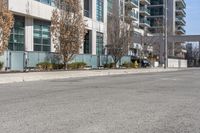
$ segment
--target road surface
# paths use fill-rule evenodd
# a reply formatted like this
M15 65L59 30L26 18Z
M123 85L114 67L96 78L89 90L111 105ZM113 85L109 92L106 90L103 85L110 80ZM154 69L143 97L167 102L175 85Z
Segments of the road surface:
M0 133L200 133L200 70L195 68L194 70L190 70L174 72L139 74L122 75L114 76L78 78L55 80L7 84L0 85Z

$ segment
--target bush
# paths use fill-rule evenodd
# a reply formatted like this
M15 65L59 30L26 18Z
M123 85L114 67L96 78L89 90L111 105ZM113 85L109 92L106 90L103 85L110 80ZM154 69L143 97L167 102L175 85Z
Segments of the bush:
M104 68L115 68L115 63L110 63L108 64L104 64Z
M87 64L83 62L77 62L69 64L68 65L68 69L72 70L73 69L83 69Z
M63 64L53 64L53 69L58 70L66 68L65 67L65 65Z
M122 65L122 67L129 68L133 67L132 66L132 63L126 62L125 61Z
M48 62L43 62L39 63L36 65L39 70L53 70L53 64L52 64Z
M136 60L133 64L132 62L130 63L126 62L122 64L122 67L129 68L138 68L138 64Z
M4 63L2 62L0 62L0 70L2 70Z
M139 65L137 61L134 62L134 64L133 62L131 67L134 68L138 68Z

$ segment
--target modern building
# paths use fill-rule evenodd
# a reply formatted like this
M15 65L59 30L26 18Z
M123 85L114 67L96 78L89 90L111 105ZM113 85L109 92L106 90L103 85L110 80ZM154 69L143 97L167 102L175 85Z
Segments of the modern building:
M186 22L184 18L186 16L185 7L186 9L186 4L184 0L168 0L167 3L167 19L168 17L167 24L167 32L169 36L180 35L185 35L186 31L185 31L184 27L186 24ZM150 24L149 31L154 35L164 34L165 24L165 11L166 13L165 4L166 0L151 0L150 3L151 3L148 7L150 11L150 16L148 16L148 19L150 20ZM176 47L178 47L174 45L180 45L185 42L176 42L172 43L169 43L168 45L168 49L169 55L176 56L175 53L176 53L175 48ZM163 47L162 43L161 46L161 52L163 48Z
M164 0L81 0L84 18L85 19L87 32L85 36L84 42L80 50L80 54L97 56L102 55L106 53L107 38L107 29L108 17L109 11L112 6L112 1L117 1L119 6L120 14L125 22L128 19L132 19L134 26L134 35L139 36L150 36L158 34L163 34L165 12L164 7ZM53 52L55 51L53 42L51 38L50 30L51 22L52 11L56 8L54 5L53 0L8 0L8 8L14 13L15 23L11 33L8 50L12 51L33 52ZM185 33L184 27L186 23L184 19L186 14L184 10L186 6L184 0L168 0L168 35L184 35ZM144 49L145 42L141 38L141 42L135 42L131 45L127 54L139 57ZM174 50L175 44L180 44L183 42L175 42L171 45ZM163 43L160 43L160 51L163 50ZM147 51L149 48L152 52L152 47L147 46ZM172 49L172 56L175 52ZM8 60L7 60L7 62L13 62Z
M8 0L8 5L9 9L14 13L15 23L10 37L9 46L9 50L14 51L32 51L51 52L55 52L54 46L51 39L50 31L52 11L55 7L53 1L54 0ZM104 46L106 43L106 37L107 29L106 25L107 21L107 0L81 0L84 11L83 13L85 17L84 17L87 27L88 32L85 37L85 41L80 50L80 54L91 54L95 55L98 53L104 53Z
M15 51L43 51L54 52L55 50L52 43L50 34L50 30L52 10L55 8L52 0L22 0L18 1L14 0L8 0L9 9L14 13L15 20L15 24L11 34L9 45L9 49ZM88 31L85 37L85 41L80 51L81 54L91 54L95 55L99 53L104 53L107 37L107 8L109 11L109 2L113 0L82 0L83 9ZM119 0L119 4L121 12L124 16L125 20L127 15L131 16L134 22L135 26L135 34L139 34L143 35L148 33L149 34L159 34L163 32L163 28L164 8L164 0ZM186 6L184 0L168 0L168 35L180 35L185 34L184 26L186 23L184 19L186 14L184 10ZM140 44L133 44L133 48L141 48ZM126 13L126 8L132 8L131 13Z
M167 6L168 10L168 34L171 35L181 35L185 34L184 25L185 27L186 22L184 19L185 15L186 17L185 7L186 9L186 4L184 0L168 0ZM148 17L149 21L150 19L150 23L151 27L149 29L152 34L159 34L163 32L163 27L165 26L164 22L165 12L164 6L165 2L164 0L151 0L150 3L151 3L148 7L150 11L150 15Z

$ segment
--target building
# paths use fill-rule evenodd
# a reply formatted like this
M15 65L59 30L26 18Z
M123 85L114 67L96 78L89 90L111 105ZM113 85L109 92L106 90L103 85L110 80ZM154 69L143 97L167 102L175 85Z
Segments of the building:
M8 5L9 9L14 13L15 23L10 37L9 46L9 50L14 51L31 51L50 52L55 52L54 46L51 40L50 31L52 11L55 7L52 0L8 0ZM83 10L84 8L84 14L88 31L85 37L85 42L82 46L80 50L80 54L91 54L95 55L99 52L103 54L104 46L106 43L106 32L107 34L106 28L107 18L106 14L107 10L107 0L82 0Z
M52 43L50 35L50 30L52 10L55 8L53 2L50 0L22 0L18 1L14 0L8 0L9 9L14 13L15 19L15 24L11 34L9 45L9 49L15 51L43 51L54 52L55 50ZM85 42L80 50L80 54L91 54L95 55L99 53L104 54L107 37L107 9L109 9L109 4L106 4L113 0L82 0L83 9L88 31L85 37ZM127 15L131 15L131 17L134 21L135 27L135 34L139 34L143 35L148 33L149 34L158 34L163 33L164 20L164 4L163 0L119 0L119 5L121 9L121 13L125 16L125 20ZM184 26L186 23L184 19L186 14L184 10L186 6L184 0L168 0L168 35L181 35L185 34ZM137 44L133 44L133 48L142 48L142 44ZM126 9L131 7L132 9L131 13L126 14Z
M185 31L184 27L186 24L186 20L185 22L184 17L186 16L185 7L186 9L186 4L184 0L168 0L167 6L168 10L167 11L168 17L167 26L168 34L169 36L180 35L185 35L186 31ZM164 17L165 19L165 1L163 0L151 0L151 3L148 7L150 11L150 16L148 16L148 18L150 21L150 25L149 30L152 34L157 35L161 34L164 32L165 24ZM175 45L180 45L185 42L176 42L172 43L169 43L168 45L168 49L169 55L175 56L176 50L175 52L177 46ZM162 43L161 45L161 51L163 50Z
M26 52L34 52L47 53L55 51L53 42L51 39L50 31L51 21L52 12L55 8L53 0L8 0L8 8L14 13L15 23L11 33L8 50L13 52L17 51ZM164 9L164 0L115 0L118 2L120 14L125 22L127 18L131 18L133 20L134 28L134 35L143 37L147 36L151 36L159 34L163 34L165 10ZM84 18L86 23L86 28L88 32L86 33L84 41L80 50L80 54L97 56L102 55L106 53L107 37L107 29L108 17L109 11L112 6L112 0L81 0ZM168 0L168 35L184 35L185 33L184 26L186 22L185 22L184 18L186 14L184 10L186 6L184 0ZM142 38L140 42L134 42L130 47L127 55L137 56L138 57L145 56L147 55L142 55L145 50L145 44L147 44ZM180 44L183 42L175 42L170 44L172 50L170 50L172 55L175 55L174 48L176 44ZM150 42L146 48L147 52L149 50L155 53L153 48L149 44L153 43ZM164 44L160 42L159 52L162 53ZM18 56L12 55L13 59L12 60L16 63L14 59ZM6 56L7 67L9 65L9 61ZM22 59L21 64L24 64ZM31 59L35 61L37 59ZM38 60L39 62L44 60Z

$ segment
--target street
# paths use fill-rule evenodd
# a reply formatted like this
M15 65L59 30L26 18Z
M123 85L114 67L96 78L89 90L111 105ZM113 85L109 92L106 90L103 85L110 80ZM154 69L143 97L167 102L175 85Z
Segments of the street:
M200 69L188 69L188 70L173 72L137 74L119 75L110 76L75 78L67 79L27 82L22 83L2 84L0 86L0 133L184 133L200 133Z

